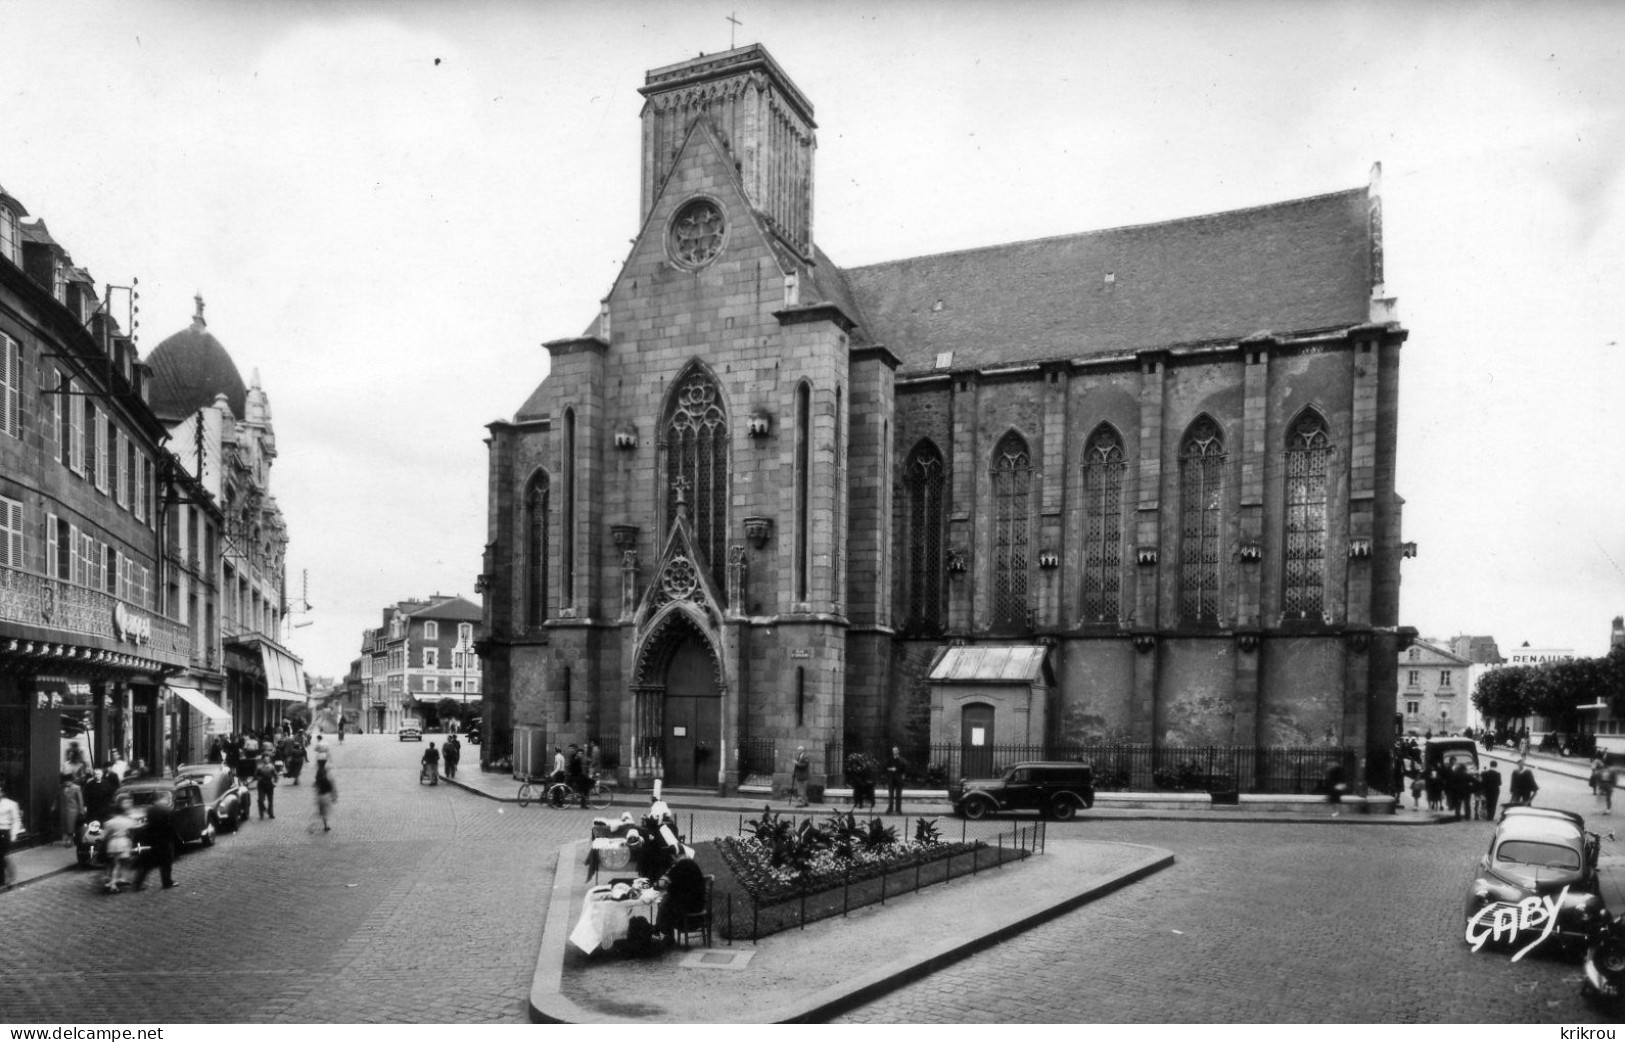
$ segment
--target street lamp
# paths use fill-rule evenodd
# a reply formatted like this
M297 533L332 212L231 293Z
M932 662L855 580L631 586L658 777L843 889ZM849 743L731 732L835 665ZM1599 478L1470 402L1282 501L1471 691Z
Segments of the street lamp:
M468 702L467 695L467 677L469 656L472 652L471 645L466 635L461 637L453 650L458 654L461 665L462 677L461 692L463 705L465 709Z

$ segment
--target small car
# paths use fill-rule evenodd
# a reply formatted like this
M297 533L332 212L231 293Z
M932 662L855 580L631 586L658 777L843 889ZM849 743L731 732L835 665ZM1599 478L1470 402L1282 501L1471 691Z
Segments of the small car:
M403 742L406 741L422 741L422 733L421 729L415 726L403 726L398 731L398 740Z
M115 794L115 804L128 796L134 804L132 811L144 830L147 810L162 792L170 792L173 802L172 818L174 830L183 843L199 842L204 846L212 846L217 835L211 808L206 802L202 788L197 782L180 779L147 778L130 782L120 787ZM136 838L137 846L149 845L145 836L138 832Z
M949 796L955 813L974 821L996 811L1033 810L1064 820L1072 819L1078 809L1092 807L1095 797L1092 769L1089 765L1076 762L1023 762L1013 765L998 779L961 779L949 788Z
M1585 941L1606 913L1598 882L1599 836L1586 830L1582 816L1562 810L1517 805L1504 808L1487 852L1480 860L1464 901L1465 939L1476 950L1487 943L1513 945L1525 951L1555 935L1565 941Z
M248 818L252 801L248 787L239 780L230 766L223 763L190 763L177 765L176 780L194 781L199 785L217 832L235 830L241 822Z

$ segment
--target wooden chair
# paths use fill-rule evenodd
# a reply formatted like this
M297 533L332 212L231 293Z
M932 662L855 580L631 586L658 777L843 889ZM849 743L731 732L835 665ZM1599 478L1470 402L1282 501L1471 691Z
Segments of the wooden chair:
M674 928L674 933L681 936L684 949L688 949L690 945L689 939L692 934L699 933L706 948L712 947L712 897L715 874L705 874L704 905L701 910L688 913L680 917Z

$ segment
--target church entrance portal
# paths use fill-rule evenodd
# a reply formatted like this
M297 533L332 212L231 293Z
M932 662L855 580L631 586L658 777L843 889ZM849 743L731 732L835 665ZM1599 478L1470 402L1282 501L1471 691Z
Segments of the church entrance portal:
M664 710L664 764L667 784L678 786L708 786L715 783L721 719L721 696L717 687L712 659L702 637L689 633L674 650L666 670Z

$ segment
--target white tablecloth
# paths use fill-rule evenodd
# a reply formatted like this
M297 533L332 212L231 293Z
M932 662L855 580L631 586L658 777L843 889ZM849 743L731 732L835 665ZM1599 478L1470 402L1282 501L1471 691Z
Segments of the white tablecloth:
M638 899L622 901L608 900L609 887L596 887L587 894L579 920L569 938L578 948L589 953L599 950L609 950L616 941L628 936L630 922L634 918L646 918L653 927L656 920L660 901L659 894L651 904Z

